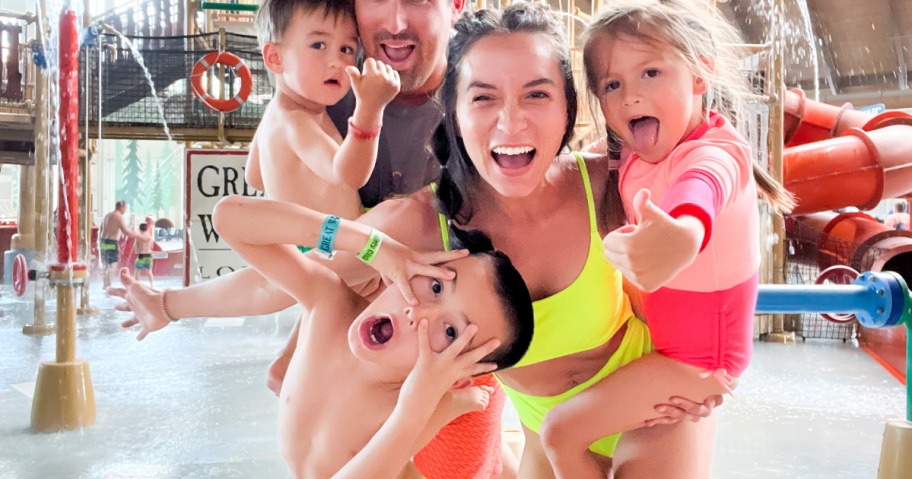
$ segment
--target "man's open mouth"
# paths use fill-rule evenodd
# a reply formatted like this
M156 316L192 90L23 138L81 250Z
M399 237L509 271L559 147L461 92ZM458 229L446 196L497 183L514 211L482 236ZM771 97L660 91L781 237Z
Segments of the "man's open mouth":
M402 62L408 59L414 50L416 45L393 46L385 44L380 44L386 56L390 61L395 63Z
M394 337L394 328L390 317L386 316L375 316L365 320L362 324L360 333L363 344L370 349L380 349Z
M492 150L491 154L496 163L504 170L519 170L529 165L535 157L536 149L530 146L521 146L519 147L497 147Z

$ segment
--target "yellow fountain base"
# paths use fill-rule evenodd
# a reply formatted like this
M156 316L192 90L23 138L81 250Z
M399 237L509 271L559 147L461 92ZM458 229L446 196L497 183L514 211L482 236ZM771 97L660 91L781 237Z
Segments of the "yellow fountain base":
M904 479L912 477L912 423L903 419L894 419L887 422L885 429L877 479Z
M795 342L795 336L794 332L782 332L778 333L768 333L764 339L766 342L777 343L790 344Z
M94 395L87 362L83 360L76 360L71 362L60 363L54 362L45 362L40 365L33 400L31 420L31 426L34 432L53 432L70 431L93 425L96 421L96 413Z
M23 326L22 332L26 335L41 335L52 334L56 333L56 327L55 323L50 323L38 324L34 324Z

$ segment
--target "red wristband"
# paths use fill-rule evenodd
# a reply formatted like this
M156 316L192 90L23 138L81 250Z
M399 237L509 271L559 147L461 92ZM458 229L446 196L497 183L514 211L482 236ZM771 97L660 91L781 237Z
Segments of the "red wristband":
M382 125L372 130L363 130L356 127L353 123L350 117L348 120L348 133L357 139L362 140L371 140L379 137Z

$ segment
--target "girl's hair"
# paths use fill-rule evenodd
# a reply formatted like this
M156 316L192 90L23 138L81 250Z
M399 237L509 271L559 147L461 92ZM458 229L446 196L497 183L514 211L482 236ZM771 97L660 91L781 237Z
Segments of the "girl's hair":
M444 215L458 224L467 225L473 214L470 198L472 188L479 179L478 173L471 161L458 131L456 116L457 89L462 60L473 45L483 38L493 35L506 35L516 33L540 34L550 40L563 79L567 108L567 122L560 149L567 145L572 137L577 113L577 95L572 76L570 55L560 21L547 5L520 2L509 6L502 12L484 9L471 13L465 12L454 25L455 33L449 43L447 68L439 99L445 118L432 138L431 147L442 167L442 173L437 190L438 205Z
M615 37L622 34L653 44L660 43L668 46L690 65L694 74L707 80L708 90L703 96L703 112L712 110L724 116L737 125L742 115L742 99L749 90L747 79L740 73L736 44L741 42L738 32L721 15L717 9L697 5L691 0L621 0L609 3L599 17L590 24L583 35L585 72L589 90L597 95L597 72L594 68L594 58L602 52L596 51L596 41L604 35ZM766 198L779 212L786 213L796 206L793 196L755 161L753 167L754 178ZM710 68L704 60L707 56L713 59L714 67ZM617 136L608 129L609 138Z

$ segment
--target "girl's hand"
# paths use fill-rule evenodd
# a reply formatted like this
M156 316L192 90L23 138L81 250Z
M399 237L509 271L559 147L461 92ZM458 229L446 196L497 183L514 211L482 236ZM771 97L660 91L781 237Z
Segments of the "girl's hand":
M479 363L480 360L495 350L500 344L499 340L493 339L470 351L463 351L477 331L477 326L473 324L468 326L458 338L443 351L438 353L431 349L428 334L428 320L422 319L418 325L419 356L417 362L403 384L398 401L410 410L425 408L431 413L446 392L453 388L458 381L495 370L497 365L490 363Z
M419 275L426 276L446 281L452 281L455 277L455 272L435 265L466 257L469 253L468 250L456 250L448 252L416 252L385 235L375 257L370 265L384 277L395 284L400 290L408 303L412 305L417 305L418 301L412 290L409 282L412 277Z
M136 339L141 341L149 333L162 329L170 323L161 313L162 293L152 289L136 281L129 273L127 268L122 268L120 272L120 280L125 288L117 288L109 287L106 293L125 299L126 303L116 303L115 310L133 312L133 316L121 324L125 329L138 324L142 327Z
M638 217L638 223L620 228L607 235L603 241L606 258L636 287L646 292L655 291L677 275L682 270L693 262L699 252L704 233L702 224L695 218L688 216L674 219L649 201L650 191L643 189L635 195L632 206Z
M364 63L360 73L355 66L346 67L346 71L350 77L352 88L358 104L368 107L373 111L380 111L391 101L396 97L400 89L400 76L391 66L369 57ZM363 129L369 126L357 125Z

